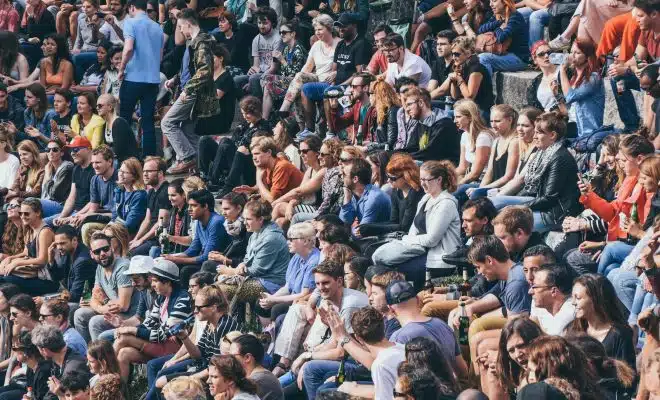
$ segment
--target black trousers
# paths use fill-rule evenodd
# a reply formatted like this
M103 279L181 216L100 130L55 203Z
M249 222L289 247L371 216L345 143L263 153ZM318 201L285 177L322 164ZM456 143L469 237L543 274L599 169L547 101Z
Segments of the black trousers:
M235 144L228 138L222 138L218 144L211 136L204 136L200 138L198 146L198 170L213 184L220 184L222 179L228 175L231 169L234 157L237 153Z

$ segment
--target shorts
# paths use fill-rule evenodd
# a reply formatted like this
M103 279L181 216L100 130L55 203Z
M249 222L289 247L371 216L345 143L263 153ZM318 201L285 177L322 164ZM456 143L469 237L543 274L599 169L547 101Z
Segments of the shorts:
M170 337L163 342L157 343L150 342L145 345L142 350L142 353L152 358L158 358L167 355L173 354L177 352L181 346L180 342L174 337Z

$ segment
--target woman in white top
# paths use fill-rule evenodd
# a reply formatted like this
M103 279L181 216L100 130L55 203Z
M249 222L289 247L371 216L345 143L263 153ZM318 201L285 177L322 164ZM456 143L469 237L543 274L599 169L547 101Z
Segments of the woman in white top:
M20 165L19 159L11 153L12 149L10 140L6 132L0 130L0 191L3 191L12 187L16 178Z
M318 40L313 44L310 50L307 61L301 72L297 73L290 85L280 108L281 112L288 112L295 101L299 100L299 94L304 83L313 82L333 82L335 74L332 70L335 48L340 39L333 37L333 18L327 15L322 14L313 19L312 25L315 31L315 35Z
M465 193L467 189L478 187L489 160L494 138L493 132L487 127L481 116L478 106L474 101L466 99L462 99L455 104L454 111L454 120L457 127L463 131L460 144L461 149L460 154L460 161L456 171L458 178L458 189L454 194L461 204L467 200Z
M542 72L533 81L528 90L527 99L527 103L548 112L553 111L558 111L564 115L568 115L568 109L562 95L556 97L554 87L559 85L559 72L557 66L550 61L551 50L547 42L542 39L533 44L531 48L531 56L534 63Z

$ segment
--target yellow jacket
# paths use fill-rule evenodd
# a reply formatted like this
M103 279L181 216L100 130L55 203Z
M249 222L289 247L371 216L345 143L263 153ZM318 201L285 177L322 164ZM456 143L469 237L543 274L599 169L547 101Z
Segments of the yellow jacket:
M91 119L87 126L85 126L83 131L84 135L91 143L93 149L99 147L104 141L104 130L105 120L97 114L93 114ZM74 135L80 135L81 127L79 119L81 117L77 114L73 116L71 123L71 129Z

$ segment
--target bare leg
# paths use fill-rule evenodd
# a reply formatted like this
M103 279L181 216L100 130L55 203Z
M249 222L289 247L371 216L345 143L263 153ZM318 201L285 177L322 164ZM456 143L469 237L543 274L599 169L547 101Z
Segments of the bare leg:
M121 349L117 355L118 361L119 361L120 373L121 378L126 382L129 376L130 368L131 363L143 363L149 360L149 357L141 353L138 349L130 347L126 347Z
M577 33L579 25L580 20L580 16L574 16L571 20L569 24L566 29L561 35L563 38L569 40Z
M57 13L56 18L56 30L57 34L64 35L66 35L67 24L68 24L70 14L69 13L64 11L61 11Z
M273 106L273 100L271 95L269 91L264 87L263 94L263 104L262 113L263 119L268 120Z
M280 108L280 111L289 111L290 108L292 104L291 102L285 99L282 104Z
M314 109L315 105L313 101L309 100L304 94L301 90L301 97L304 115L305 123L305 128L311 131L315 130L314 129Z

